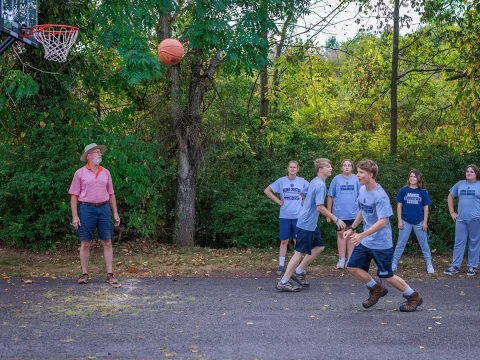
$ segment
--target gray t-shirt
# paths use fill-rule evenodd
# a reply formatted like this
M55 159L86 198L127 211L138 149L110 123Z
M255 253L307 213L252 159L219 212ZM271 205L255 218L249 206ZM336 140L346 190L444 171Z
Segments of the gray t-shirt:
M324 181L319 177L315 177L310 183L308 189L306 197L297 222L297 227L306 230L310 231L314 231L317 226L318 219L319 215L317 208L318 205L324 205L326 193L326 185Z
M472 220L480 218L480 181L478 180L474 182L469 182L466 180L462 180L455 184L449 191L451 195L455 197L459 197L458 208L458 220Z
M305 187L308 187L308 181L301 177L297 177L293 180L291 180L286 176L276 180L275 182L270 185L270 187L274 193L278 193L283 201L283 206L280 207L280 213L279 217L286 219L297 219L300 213L302 206L302 198L300 194Z
M350 220L355 219L358 212L357 200L360 186L357 176L353 175L347 178L340 174L335 176L330 185L328 195L332 197L333 203L332 213L339 218L343 220Z
M393 215L392 207L388 196L379 183L377 187L371 191L367 191L366 187L362 186L359 191L358 204L359 208L362 212L364 225L363 226L364 231L368 230L373 225L380 219L385 218L387 219L387 223L385 227L378 231L362 239L361 244L369 248L379 250L393 248L391 224L390 225L389 217Z

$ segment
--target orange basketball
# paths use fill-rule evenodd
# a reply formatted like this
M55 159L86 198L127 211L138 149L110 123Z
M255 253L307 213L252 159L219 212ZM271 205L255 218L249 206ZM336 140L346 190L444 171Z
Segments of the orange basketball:
M182 44L178 40L169 38L162 41L158 47L158 56L161 62L168 65L174 65L179 63L182 59L184 55L184 49Z

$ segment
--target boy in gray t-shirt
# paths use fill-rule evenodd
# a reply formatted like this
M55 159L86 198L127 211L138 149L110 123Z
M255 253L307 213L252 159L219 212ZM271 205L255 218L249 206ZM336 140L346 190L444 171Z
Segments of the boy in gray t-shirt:
M320 213L334 221L337 226L343 229L345 225L343 221L333 215L324 205L326 194L326 190L325 179L331 175L332 171L332 166L328 159L322 158L315 161L315 168L317 176L310 183L303 207L300 213L297 224L298 230L295 251L287 266L285 273L276 286L277 290L288 292L295 292L309 287L309 283L306 279L304 273L307 267L324 249L324 243L317 225L318 219ZM294 280L299 286L291 284L290 279Z
M371 160L362 160L357 165L357 177L361 186L357 202L360 210L351 227L344 233L344 237L355 245L352 255L347 264L348 269L352 275L366 285L371 295L362 304L364 308L369 308L376 304L380 298L386 295L388 291L381 282L375 281L368 273L371 261L375 262L378 268L377 274L379 278L383 279L402 292L408 302L398 309L403 312L413 312L424 302L418 291L414 291L404 280L392 272L393 251L392 234L389 218L393 213L389 198L381 186L375 180L378 173L378 165ZM363 233L355 233L356 227L363 221Z

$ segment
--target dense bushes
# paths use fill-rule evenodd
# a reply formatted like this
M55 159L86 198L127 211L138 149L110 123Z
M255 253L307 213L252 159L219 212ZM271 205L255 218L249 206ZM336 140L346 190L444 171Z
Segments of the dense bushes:
M150 236L154 238L160 233L164 236L164 229L168 219L171 197L167 188L175 171L160 156L161 146L154 142L146 142L141 134L123 136L114 133L92 134L89 140L83 140L76 136L77 130L67 125L58 125L54 131L48 127L35 129L26 133L26 141L14 146L0 143L0 184L0 244L17 247L28 246L41 250L52 248L59 244L67 245L76 244L78 240L71 225L70 197L68 191L74 172L84 164L79 161L79 157L85 145L91 142L107 145L108 149L102 164L111 171L122 225L118 236Z

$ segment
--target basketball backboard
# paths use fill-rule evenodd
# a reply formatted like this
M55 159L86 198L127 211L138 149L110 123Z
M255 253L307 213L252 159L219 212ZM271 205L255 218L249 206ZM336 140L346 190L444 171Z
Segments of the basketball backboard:
M0 0L0 31L8 35L16 40L22 41L32 46L37 47L37 42L35 39L25 38L22 35L22 28L36 26L38 21L38 4L37 0Z

